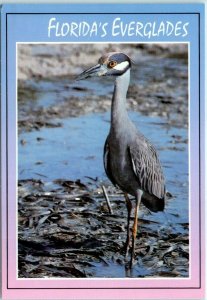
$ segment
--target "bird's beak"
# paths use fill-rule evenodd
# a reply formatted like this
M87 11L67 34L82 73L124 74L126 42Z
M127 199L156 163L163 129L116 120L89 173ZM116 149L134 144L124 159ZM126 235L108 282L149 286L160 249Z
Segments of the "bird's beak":
M98 64L86 70L76 77L76 80L81 80L91 77L103 76L104 75L107 73L107 69L104 65Z

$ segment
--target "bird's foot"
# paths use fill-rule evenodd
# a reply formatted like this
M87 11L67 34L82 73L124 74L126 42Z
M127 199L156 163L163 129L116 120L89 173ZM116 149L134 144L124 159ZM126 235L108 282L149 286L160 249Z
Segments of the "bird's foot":
M129 255L127 251L124 256L124 260L126 264L128 260L128 255Z
M135 256L131 256L130 262L129 263L130 269L131 269L135 266L137 262L134 257Z
M125 264L125 271L126 277L134 277L134 266L136 265L136 261L134 259L133 261L131 260L126 263Z
M132 249L129 247L126 249L125 247L126 251L124 257L124 259L126 266L128 269L132 269L137 263L137 261L134 256L132 252L131 254ZM129 258L130 255L130 260Z
M125 255L128 256L129 251L131 247L131 244L130 239L127 235L127 238L123 246L123 252L125 252Z
M126 263L129 255L130 248L130 245L126 244L124 244L123 248L122 246L122 251L124 258L124 259Z

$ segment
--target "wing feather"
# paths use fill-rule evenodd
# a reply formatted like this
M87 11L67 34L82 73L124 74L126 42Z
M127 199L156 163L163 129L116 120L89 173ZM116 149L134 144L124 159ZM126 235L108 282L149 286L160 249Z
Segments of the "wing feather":
M163 173L161 165L155 149L149 142L149 141L143 138L142 142L138 141L128 147L129 154L131 161L134 173L136 176L139 183L141 189L147 193L160 199L163 199L165 195L165 182Z
M107 175L110 180L113 184L114 186L118 186L116 184L115 178L114 180L113 174L111 170L110 161L110 153L108 141L108 137L105 142L104 149L104 153L103 157L104 163L104 168Z

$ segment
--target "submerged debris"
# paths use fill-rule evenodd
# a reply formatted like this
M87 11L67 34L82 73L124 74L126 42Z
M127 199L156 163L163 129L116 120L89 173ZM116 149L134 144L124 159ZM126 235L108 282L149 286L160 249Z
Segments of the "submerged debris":
M187 277L189 256L188 241L188 232L187 223L180 225L184 227L182 234L173 232L169 233L168 225L158 223L155 216L155 222L148 220L146 214L138 219L140 224L136 244L136 255L137 263L131 275L127 273L123 247L126 236L126 210L123 196L116 190L108 186L107 191L110 198L111 204L115 213L111 214L104 208L105 204L104 196L100 188L83 183L79 180L75 181L65 180L56 180L54 184L55 188L50 192L46 191L46 183L40 180L19 180L19 277L23 278L63 277L74 277L78 278L91 277L123 277L127 276L142 277ZM161 227L166 227L162 233L157 233Z

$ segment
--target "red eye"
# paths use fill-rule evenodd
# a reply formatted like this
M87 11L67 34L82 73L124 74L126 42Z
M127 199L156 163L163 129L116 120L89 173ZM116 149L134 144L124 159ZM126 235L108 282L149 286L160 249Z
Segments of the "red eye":
M117 62L115 61L110 61L108 64L109 69L110 68L114 68L117 64Z

